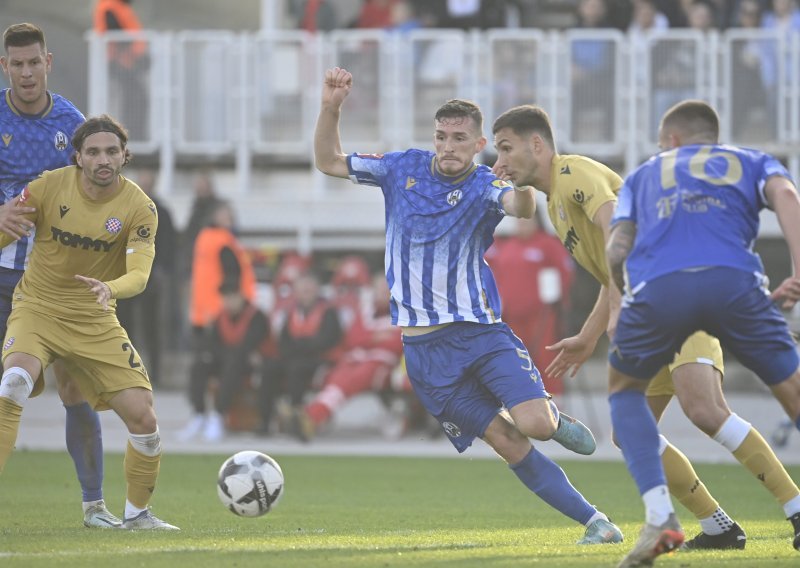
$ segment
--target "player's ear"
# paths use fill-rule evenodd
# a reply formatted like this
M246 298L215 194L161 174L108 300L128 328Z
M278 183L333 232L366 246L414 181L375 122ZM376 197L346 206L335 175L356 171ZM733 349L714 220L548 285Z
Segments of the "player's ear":
M477 141L476 146L477 150L476 153L480 153L485 147L487 143L487 139L485 136L481 136L479 140Z
M51 70L52 66L53 54L50 52L48 52L45 59L46 65L46 71L49 73Z

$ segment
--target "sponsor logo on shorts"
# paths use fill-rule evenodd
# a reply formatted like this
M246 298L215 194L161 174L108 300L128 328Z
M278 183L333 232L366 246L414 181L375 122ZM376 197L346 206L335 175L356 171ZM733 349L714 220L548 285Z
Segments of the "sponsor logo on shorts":
M454 438L461 436L461 431L459 427L452 422L446 421L447 422L442 422L442 426L444 430L449 437Z
M3 351L7 350L13 345L15 341L15 337L11 337L6 340L6 341L3 346Z

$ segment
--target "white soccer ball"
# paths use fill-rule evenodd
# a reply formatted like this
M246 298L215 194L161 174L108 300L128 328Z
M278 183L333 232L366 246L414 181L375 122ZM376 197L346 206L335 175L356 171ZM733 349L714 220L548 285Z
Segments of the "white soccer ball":
M218 495L222 503L234 514L245 517L256 517L269 513L283 496L284 478L280 465L271 457L258 451L241 451L228 458L222 465L219 471L217 485Z

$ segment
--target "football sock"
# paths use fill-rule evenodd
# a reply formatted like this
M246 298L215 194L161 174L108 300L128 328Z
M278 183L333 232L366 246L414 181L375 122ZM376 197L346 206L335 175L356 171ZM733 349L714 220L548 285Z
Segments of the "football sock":
M718 535L728 531L733 526L734 522L723 509L718 508L709 516L704 518L700 518L699 522L702 532L708 535Z
M8 459L14 447L18 433L22 411L22 407L6 397L0 397L0 472L1 474Z
M637 485L641 495L657 486L666 486L666 480L658 451L659 443L659 436L655 420L646 402L644 393L633 390L625 390L609 395L609 402L613 428L618 445L622 451L629 471Z
M795 419L794 423L797 429L800 430L800 416L799 416Z
M668 489L666 485L659 485L648 490L641 495L645 506L646 514L646 522L652 525L659 526L668 520L670 514L674 512Z
M800 512L800 495L791 499L787 502L783 504L783 509L785 514L787 518L791 517Z
M510 469L515 473L522 483L548 504L563 514L584 525L593 517L597 511L572 485L561 467L533 447L530 451L518 464L509 465Z
M103 478L103 446L99 416L86 401L76 405L65 406L66 414L66 443L68 451L74 463L78 479L81 486L84 502L103 500L102 484Z
M154 456L145 455L135 448L130 440L127 445L124 461L124 468L127 485L127 500L141 511L146 508L154 490L159 471L161 453Z
M719 503L712 497L686 457L679 449L667 442L666 446L662 455L662 461L670 493L699 520L710 518L719 508Z
M731 414L713 438L732 452L733 456L753 474L756 478L760 480L782 506L800 495L800 491L761 434L747 422L735 414Z

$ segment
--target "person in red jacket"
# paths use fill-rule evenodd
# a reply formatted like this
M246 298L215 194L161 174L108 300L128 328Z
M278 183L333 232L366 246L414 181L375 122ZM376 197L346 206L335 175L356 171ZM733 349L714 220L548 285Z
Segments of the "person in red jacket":
M503 305L503 319L524 343L539 368L545 369L558 353L546 350L545 346L554 344L561 336L574 272L573 261L559 239L545 230L538 219L538 210L533 219L518 219L515 233L511 236L497 239L492 247L487 251L486 258L494 274ZM559 379L553 379L542 373L547 392L555 395L563 393L563 382Z
M377 274L372 278L371 291L371 301L368 309L359 310L344 339L342 354L326 377L323 387L306 407L301 419L301 434L304 439L310 439L348 399L360 393L370 391L383 391L389 387L392 373L399 363L402 353L402 340L400 330L392 325L389 306L389 289L383 274Z

